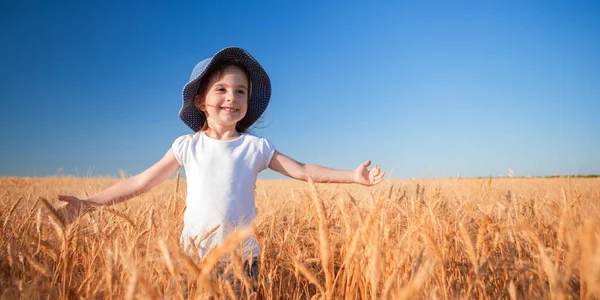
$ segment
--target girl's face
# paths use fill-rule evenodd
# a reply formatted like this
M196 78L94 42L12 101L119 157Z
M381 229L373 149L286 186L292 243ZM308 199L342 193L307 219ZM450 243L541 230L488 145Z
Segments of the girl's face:
M239 68L234 66L230 66L225 68L221 74L215 74L209 79L204 101L201 96L196 96L196 104L199 110L203 111L206 117L209 126L234 127L245 116L248 107L249 83L245 72Z

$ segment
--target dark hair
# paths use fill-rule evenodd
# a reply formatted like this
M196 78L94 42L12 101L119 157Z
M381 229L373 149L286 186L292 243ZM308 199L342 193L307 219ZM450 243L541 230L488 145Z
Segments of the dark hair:
M214 77L217 76L217 80L222 77L226 68L231 67L236 67L242 70L246 76L249 83L251 84L251 78L249 73L245 66L239 63L235 62L223 62L212 66L208 69L199 84L198 90L196 94L202 98L202 104L205 100L209 81ZM236 124L236 131L241 132L247 132L248 128L239 124L244 122L245 117ZM204 131L208 129L208 124L206 116L203 111L200 111L204 117L204 121L201 127L198 131ZM248 110L250 110L250 105L251 89L248 93Z

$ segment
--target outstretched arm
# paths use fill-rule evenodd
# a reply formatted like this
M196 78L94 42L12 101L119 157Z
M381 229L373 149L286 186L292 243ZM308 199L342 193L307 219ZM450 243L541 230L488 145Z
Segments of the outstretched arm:
M173 153L172 149L169 149L162 159L141 173L137 175L121 181L108 188L93 195L86 199L79 199L73 196L59 195L58 199L67 203L63 206L57 210L68 220L76 218L80 213L84 213L98 206L112 205L124 201L151 189L165 180L175 173L180 167Z
M317 165L300 163L285 155L275 151L269 166L270 169L295 179L306 181L310 178L315 182L330 183L355 183L368 186L375 185L381 182L385 173L380 170L378 165L368 171L368 167L371 163L370 159L361 164L354 170L339 170Z

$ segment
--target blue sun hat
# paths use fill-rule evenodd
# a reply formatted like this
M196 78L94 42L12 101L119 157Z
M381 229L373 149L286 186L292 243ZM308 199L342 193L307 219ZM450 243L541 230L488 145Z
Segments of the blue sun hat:
M206 120L203 113L198 110L194 103L194 98L198 91L199 84L208 71L212 66L223 63L228 62L236 63L244 66L250 75L251 89L248 101L248 110L243 119L239 121L237 127L239 131L244 131L257 121L267 108L271 94L271 82L266 72L256 60L249 53L242 49L237 47L228 47L217 52L213 57L205 59L198 63L194 68L191 74L189 82L184 86L183 93L183 101L181 109L179 113L180 119L190 128L195 132L199 131Z

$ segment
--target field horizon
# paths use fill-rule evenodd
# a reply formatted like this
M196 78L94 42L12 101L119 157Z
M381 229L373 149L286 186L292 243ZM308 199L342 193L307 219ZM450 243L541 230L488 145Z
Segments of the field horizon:
M391 181L414 180L433 180L456 179L483 179L487 178L500 179L504 178L507 179L514 178L512 179L551 178L600 178L600 174L556 174L554 175L540 175L536 176L522 175L507 175L485 176L466 176L438 177L418 177L396 178L391 178L387 177L385 180ZM43 176L20 176L8 175L0 176L0 178L10 179L11 178L17 179L56 178L98 179L122 179L134 176L122 173L118 176L114 175L81 176L66 174L58 174ZM282 178L259 179L256 181L296 181L295 179L284 177ZM185 176L181 175L180 180L186 180ZM175 179L175 175L169 179L171 179Z

